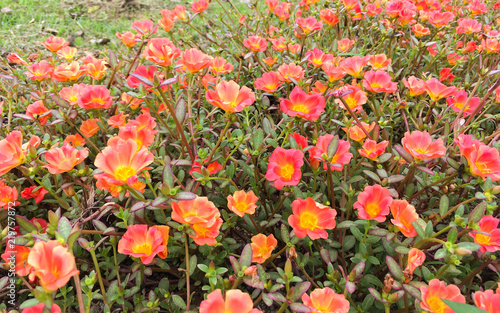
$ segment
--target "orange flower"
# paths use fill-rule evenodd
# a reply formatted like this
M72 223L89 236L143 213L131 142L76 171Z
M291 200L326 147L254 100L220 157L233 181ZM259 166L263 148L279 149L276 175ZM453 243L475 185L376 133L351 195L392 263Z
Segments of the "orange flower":
M390 75L386 72L381 70L375 71L369 71L365 73L363 82L363 86L366 90L371 91L377 93L383 92L388 93L392 93L396 91L398 87L397 88L397 83L391 81L392 79Z
M349 51L352 46L353 44L354 46L355 41L348 38L344 38L340 40L337 40L337 49L341 52L345 52Z
M325 23L330 26L332 26L336 25L339 21L339 20L336 14L330 9L324 9L320 11L320 19Z
M148 60L161 66L166 67L171 65L172 61L180 55L180 50L174 45L172 41L166 38L152 38L148 43L143 53L143 57Z
M277 59L277 57L269 57L267 58L263 58L262 61L270 67L276 63Z
M175 16L178 19L185 20L187 18L185 13L186 7L182 5L177 5L172 12Z
M272 71L271 72L265 73L263 74L261 78L256 79L254 83L256 89L266 91L264 92L272 93L276 91L281 85L278 74L276 72Z
M268 45L267 41L263 38L259 36L251 36L249 37L244 39L243 41L243 45L254 52L264 51L266 50Z
M500 250L500 229L498 227L500 220L490 215L487 215L482 217L478 223L480 233L476 232L472 232L470 233L473 238L475 242L481 246L480 251L484 253L485 252L489 252L493 253Z
M126 33L121 34L117 32L116 33L115 35L121 40L123 44L130 48L134 46L138 43L140 36L141 35L137 35L129 31L124 32Z
M500 154L497 149L488 146L477 140L472 140L471 136L462 134L454 141L459 145L461 154L466 158L469 165L471 173L476 176L479 176L485 179L490 176L493 181L500 180Z
M312 17L304 18L297 18L295 22L296 22L298 26L302 29L303 33L307 35L308 34L317 30L321 29L323 25L322 22L318 21L313 17L311 16Z
M291 64L284 64L279 67L277 72L280 80L289 83L291 83L293 78L297 83L304 75L304 69L300 66L293 63L289 63Z
M85 144L85 139L78 133L74 135L69 135L65 138L64 142L69 144L73 146L73 147L77 147L84 146Z
M367 138L362 147L363 148L359 150L360 155L364 156L369 159L374 160L376 160L380 155L384 153L387 146L389 142L387 141L383 141L377 144L377 142L373 140Z
M148 147L154 142L155 136L158 132L158 131L154 129L156 127L156 123L149 113L141 114L135 121L130 121L127 125L119 127L119 133L117 137L113 137L109 139L108 144L109 146L112 141L121 139L125 140L129 139L133 139L137 144L137 149L140 150L143 146ZM148 123L147 119L143 120L146 116L152 122Z
M303 159L304 155L302 151L295 149L285 149L278 147L273 152L269 160L267 171L265 176L268 181L272 181L277 189L283 189L284 185L294 186L298 184L302 176L301 169L304 162Z
M346 300L344 295L340 294L337 294L330 288L327 287L322 289L318 288L311 292L310 296L306 294L306 293L302 295L302 302L311 309L311 313L346 313L349 311L350 307L349 301Z
M88 85L82 84L75 84L71 87L66 87L62 88L59 94L60 97L69 102L69 104L74 105L78 103L78 100L80 96L80 91L86 87Z
M465 33L471 35L469 34L477 33L481 32L482 24L474 19L468 18L460 18L458 21L458 25L456 28L457 34L461 34Z
M367 102L367 97L366 93L359 87L355 85L347 85L339 89L339 90L347 93L342 97L351 110L355 113L360 113L358 112L364 111L362 105ZM346 110L344 103L340 99L336 99L335 102L342 108ZM351 91L350 93L346 92Z
M317 120L322 112L324 112L325 106L325 99L321 94L317 94L309 95L302 90L299 86L296 86L290 94L288 99L280 98L280 107L282 111L288 115L293 117L297 116L308 120L313 121Z
M157 254L164 253L166 249L166 240L168 243L168 228L166 231L166 237L164 231L160 231L157 226L155 226L148 228L148 225L129 225L127 230L118 243L118 252L122 254L129 255L132 257L139 258L143 264L149 264Z
M336 81L343 78L346 74L340 67L335 66L333 62L329 61L328 61L324 63L323 62L322 69L328 77L329 81L332 82Z
M64 38L60 37L55 37L51 35L49 38L47 38L45 42L42 42L43 45L50 51L55 53L61 49L69 45L69 44Z
M216 238L219 234L220 227L222 226L223 221L220 217L215 220L215 223L210 226L202 223L192 225L190 228L194 230L195 234L194 236L190 235L190 236L197 245L205 245L212 246L217 244Z
M170 227L161 225L162 226L156 226L157 230L161 232L162 234L163 239L161 245L164 245L165 247L163 251L162 252L158 252L158 255L161 259L165 259L166 258L168 254L167 247L168 244Z
M94 79L99 80L106 74L106 70L107 70L106 66L107 62L104 60L98 59L96 59L92 57L88 59L84 59L84 61L85 64L87 68L87 75ZM85 62L87 60L89 61Z
M450 12L446 12L434 11L429 14L428 19L429 23L430 23L437 28L439 28L449 23L454 20L455 16L454 14Z
M91 137L95 134L97 133L97 132L100 128L97 123L97 121L100 119L95 118L97 119L90 119L83 121L81 127L80 125L80 129L81 133L87 137Z
M259 234L251 237L251 246L253 255L252 257L252 261L260 264L264 263L271 255L272 252L276 247L278 243L273 235L266 236L263 234Z
M409 238L416 237L417 233L412 223L418 220L418 215L416 212L415 207L411 205L405 200L394 200L391 204L390 209L392 214L394 218L391 220L392 224L396 226L403 235Z
M348 133L348 138L358 142L362 142L366 137L366 135L359 126L355 125L354 125L349 128L350 129L342 128L342 129ZM365 130L369 133L375 128L376 123L372 122L369 126L367 123L361 122L361 124Z
M425 253L420 250L415 248L411 248L409 252L408 257L408 263L405 269L405 272L407 272L411 275L412 275L415 269L423 264L426 258Z
M409 89L411 98L412 97L417 96L426 92L426 82L413 76L410 76L407 81L404 77L403 79L403 83L405 87Z
M6 262L5 265L6 268L10 268L11 263L15 262L14 272L20 276L25 276L29 275L33 268L32 266L27 264L28 256L31 250L29 247L17 245L13 245L9 243L6 246L5 252L0 257Z
M13 131L7 135L4 139L0 141L0 176L2 176L11 170L19 165L23 164L26 160L25 152L23 151L22 138L22 133L19 131Z
M312 50L307 52L304 56L308 58L308 64L312 64L314 67L318 67L322 66L325 62L332 61L333 57L333 55L324 53L324 52L316 47Z
M141 34L141 36L146 37L153 34L157 32L158 27L156 26L155 28L154 22L148 19L140 21L137 20L132 23L132 28Z
M174 24L176 17L174 14L174 13L167 9L163 9L165 10L161 10L160 13L162 15L162 19L158 20L158 24L167 32L169 32L172 28L174 25Z
M257 207L256 203L259 199L252 190L247 193L244 191L237 191L232 195L227 196L228 208L240 217L243 217L245 213L248 214L255 214L255 208Z
M417 38L420 37L427 35L430 35L430 29L420 24L416 24L412 26L412 30L415 35Z
M370 55L368 58L368 65L369 65L375 70L385 70L392 62L392 60L387 58L388 57L384 54L380 54L376 55Z
M459 288L454 285L450 285L446 286L445 282L441 281L438 279L432 279L429 283L428 287L424 286L420 287L420 289L422 296L422 301L420 305L423 310L433 313L455 313L452 309L442 301L443 299L461 303L466 303L465 298L461 293Z
M30 280L34 280L35 276L39 278L40 284L44 290L51 292L56 290L61 287L65 286L72 276L79 274L79 271L75 269L75 258L68 250L68 248L64 247L56 240L46 242L42 241L36 242L29 254L27 262L34 270L30 275Z
M181 68L193 73L196 73L211 65L212 61L212 57L206 54L195 48L191 48L181 53L180 58L177 62L177 64L185 65ZM202 1L206 0L199 0Z
M402 144L405 150L409 153L416 159L422 160L425 159L433 159L443 157L446 153L446 149L441 138L433 141L429 133L428 132L414 131L410 133L406 132L402 140Z
M76 62L73 62L69 64L61 64L54 69L53 75L53 79L59 82L71 81L75 81L83 75L85 75L87 70L86 67Z
M270 40L272 44L272 48L276 51L282 51L286 49L287 47L286 42L285 44L286 40L284 37L280 37L279 39L270 39Z
M119 138L116 140L110 140L107 147L100 152L96 157L94 163L96 167L103 171L103 173L93 176L97 179L106 181L108 184L119 185L127 184L131 186L138 174L144 170L147 166L153 162L154 158L153 154L144 147L137 149L137 143L131 139L124 140Z
M110 92L105 86L99 85L88 85L80 87L79 93L78 104L81 108L86 109L107 109L111 107L112 101L112 97L110 96Z
M77 48L67 46L57 51L57 55L62 58L69 62L71 62L74 58L77 52Z
M38 119L39 120L41 125L45 125L48 119L52 114L50 110L45 107L42 100L38 100L28 106L26 111L26 115L30 116L34 120Z
M124 92L122 94L120 102L126 107L130 107L133 110L137 108L143 101L142 99L135 98L131 96Z
M208 8L209 2L210 1L204 0L199 0L197 1L193 1L193 3L191 5L191 10L195 13L202 13Z
M50 78L53 72L53 66L48 63L47 61L43 60L38 63L35 63L26 67L26 69L30 72L25 72L24 74L29 78L32 80L42 81L43 79Z
M310 150L310 159L312 163L322 161L324 162L323 167L327 171L329 162L331 170L342 171L344 165L349 163L353 155L349 151L350 147L350 143L348 141L340 140L339 141L337 149L333 156L327 155L329 143L334 139L334 135L328 134L318 138L316 145L313 149Z
M69 144L65 142L61 148L55 148L48 151L44 155L45 159L48 164L44 166L50 173L55 175L71 171L75 166L83 161L87 157L89 152L86 148L79 150L75 148Z
M211 65L209 69L214 75L229 73L233 71L234 66L222 57L217 57L215 58L214 58Z
M237 289L229 290L226 293L225 300L220 289L216 289L207 296L207 299L202 301L199 309L199 313L261 313L263 312L257 309L253 309L253 302L249 294Z
M480 291L476 291L473 295L474 301L477 307L490 313L498 313L498 309L500 308L500 288L496 288L496 292L492 290Z
M456 87L448 87L441 83L438 79L434 78L432 78L425 82L425 89L428 94L433 101L436 101L440 99L455 95L458 91Z
M500 42L498 39L494 38L489 38L485 40L482 40L480 48L483 49L485 49L487 53L496 53L500 52Z
M363 70L365 66L368 62L368 58L361 57L357 56L353 56L345 59L341 62L340 62L339 66L343 71L352 76L359 78L363 77Z
M358 210L358 214L359 218L371 220L374 219L380 222L384 222L386 218L390 211L389 208L393 200L388 189L387 189L377 184L376 185L370 186L365 187L363 192L360 193L357 198L357 202L353 206L353 208Z
M107 124L110 125L111 128L118 128L122 127L126 125L126 119L128 116L128 114L122 114L124 113L120 111L119 113L111 117L107 120Z
M337 212L331 208L315 202L312 198L308 197L307 199L298 199L292 202L292 206L293 214L288 217L288 222L294 230L295 236L302 238L308 236L312 241L320 238L327 239L328 237L327 229L334 229L336 225L335 219Z
M27 62L23 60L20 56L14 53L9 53L7 56L7 60L8 58L9 62L16 64L27 65Z
M466 90L461 90L456 93L453 98L451 97L446 99L447 103L454 111L458 113L463 111L463 116L465 117L471 115L475 110L480 103L481 98L477 97L473 97L469 100ZM467 102L467 105L464 109L464 107Z
M17 200L18 198L18 193L17 188L8 186L7 184L0 180L0 207L7 210L12 206L16 206L20 204Z
M241 112L244 108L253 104L255 100L255 94L246 86L240 87L236 82L232 81L222 81L215 86L215 90L208 89L205 95L208 102L215 106L220 108L229 113L234 113Z

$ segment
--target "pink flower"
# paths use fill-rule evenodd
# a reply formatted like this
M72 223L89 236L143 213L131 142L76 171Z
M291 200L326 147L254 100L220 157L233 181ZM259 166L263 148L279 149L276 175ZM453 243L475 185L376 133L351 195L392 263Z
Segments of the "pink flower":
M385 152L386 147L387 147L389 142L387 141L383 141L379 143L375 141L370 139L366 139L362 147L363 148L359 150L360 155L364 156L369 159L374 160L376 160L379 156Z
M495 218L490 215L482 217L478 223L479 229L480 232L472 232L471 235L474 239L477 244L481 245L480 251L484 253L485 251L491 252L495 252L500 250L500 228L498 228L498 224L500 223L500 219Z
M366 90L378 93L382 92L391 93L395 92L397 89L397 83L391 81L392 79L390 75L386 72L381 70L371 71L366 72L364 78L363 82L363 86Z
M335 219L337 212L331 208L315 202L312 198L308 197L307 199L298 199L292 202L292 206L293 214L288 217L288 222L293 229L297 237L302 238L309 236L312 241L320 238L326 239L328 236L327 230L335 228L336 224Z
M304 162L303 160L304 154L301 150L293 149L284 149L279 147L274 150L270 158L267 171L265 176L267 180L272 181L277 189L283 189L284 185L294 186L299 183L302 175L301 168Z
M302 90L298 85L293 90L289 96L289 99L280 98L280 107L282 111L288 115L293 117L297 116L308 120L313 121L317 120L322 112L324 112L325 106L325 99L321 94L317 94L309 95Z
M377 184L376 185L370 186L365 187L364 191L359 194L357 198L357 202L353 204L353 208L358 210L359 218L371 220L374 219L380 222L384 222L386 218L390 211L390 206L393 200L388 189L387 189Z
M199 313L261 313L263 312L257 309L253 309L253 302L249 294L243 292L237 289L230 290L226 291L225 300L220 289L216 289L208 295L206 300L202 301L200 306Z
M441 138L433 141L429 133L428 132L414 131L410 133L406 132L402 140L402 144L405 150L409 153L416 159L433 159L443 157L446 153L446 149Z

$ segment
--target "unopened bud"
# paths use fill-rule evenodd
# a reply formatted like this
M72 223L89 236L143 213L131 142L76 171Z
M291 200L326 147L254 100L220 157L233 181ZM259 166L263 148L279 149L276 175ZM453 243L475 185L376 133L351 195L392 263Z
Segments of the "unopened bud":
M461 247L459 247L455 249L455 253L460 256L464 256L471 255L472 253L472 251L468 249Z

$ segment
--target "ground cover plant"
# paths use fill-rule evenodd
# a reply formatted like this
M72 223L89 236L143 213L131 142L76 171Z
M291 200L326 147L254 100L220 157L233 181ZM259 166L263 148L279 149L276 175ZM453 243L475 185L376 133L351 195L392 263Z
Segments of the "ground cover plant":
M257 1L242 9L231 0L199 0L185 5L169 4L152 19L133 20L128 30L113 34L121 44L88 54L58 35L41 38L37 52L17 49L1 60L0 73L0 202L2 277L0 283L1 310L27 312L197 312L205 313L308 312L424 312L441 313L496 312L500 311L499 262L500 237L498 195L500 191L499 121L500 85L500 2L427 0Z

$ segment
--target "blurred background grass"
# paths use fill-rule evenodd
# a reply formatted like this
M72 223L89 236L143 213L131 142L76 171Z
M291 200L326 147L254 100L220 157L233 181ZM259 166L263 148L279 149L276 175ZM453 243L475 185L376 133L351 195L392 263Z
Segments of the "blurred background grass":
M4 56L8 52L13 52L17 49L29 52L35 52L43 47L38 43L51 35L64 37L71 42L71 45L92 51L100 49L105 45L112 49L121 43L114 33L131 30L131 24L134 20L151 19L156 23L161 17L160 12L164 8L173 9L176 5L183 4L189 11L191 0L104 0L100 1L68 0L0 0L0 54ZM210 16L219 17L224 14L222 8L216 3L212 3L208 9ZM247 0L233 0L235 4L242 13L248 12ZM201 30L208 30L201 19L195 18L193 23ZM160 29L160 36L166 36L165 32ZM225 5L230 6L226 1L220 1Z

